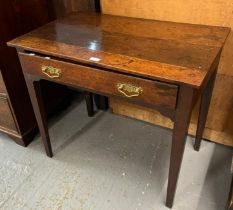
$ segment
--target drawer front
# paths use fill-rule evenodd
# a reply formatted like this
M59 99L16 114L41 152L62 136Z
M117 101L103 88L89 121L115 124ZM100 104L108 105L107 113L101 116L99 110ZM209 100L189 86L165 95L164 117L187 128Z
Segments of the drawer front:
M11 110L9 106L8 101L6 98L0 96L0 128L1 128L13 131L17 133L17 129L13 118Z
M164 108L175 109L176 105L176 100L178 87L174 85L140 78L123 74L86 66L60 61L53 59L48 59L39 56L20 53L19 55L21 63L24 73L33 74L45 79L51 80L62 83L68 84L95 92L95 91L101 93L105 95L116 96L120 96L139 103L160 106Z
M0 71L0 94L6 94L6 90L4 82L2 77L1 70Z

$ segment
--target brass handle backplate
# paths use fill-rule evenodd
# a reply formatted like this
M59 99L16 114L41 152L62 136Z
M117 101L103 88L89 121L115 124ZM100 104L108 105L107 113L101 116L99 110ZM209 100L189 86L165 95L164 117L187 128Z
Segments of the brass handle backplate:
M52 78L56 78L60 77L61 71L60 69L50 66L42 66L42 68L41 68L43 73L47 75L48 77Z
M143 88L142 87L138 87L130 84L121 83L117 83L117 90L125 96L130 98L131 97L136 97L141 95L143 91Z

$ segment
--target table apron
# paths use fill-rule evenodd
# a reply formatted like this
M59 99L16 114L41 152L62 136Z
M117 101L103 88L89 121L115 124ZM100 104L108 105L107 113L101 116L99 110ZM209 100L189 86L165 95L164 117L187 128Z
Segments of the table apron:
M24 53L19 53L20 60L24 73L34 75L44 79L52 81L82 88L92 91L96 91L108 95L126 98L133 102L140 102L144 104L152 105L168 109L175 110L178 92L178 86L166 83L138 77L96 68L62 61L35 55L31 55Z

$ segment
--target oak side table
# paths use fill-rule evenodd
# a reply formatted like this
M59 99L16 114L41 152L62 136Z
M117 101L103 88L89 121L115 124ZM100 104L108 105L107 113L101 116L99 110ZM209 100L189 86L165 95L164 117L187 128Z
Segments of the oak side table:
M222 49L230 30L229 28L149 20L140 19L90 13L74 13L69 16L50 23L34 31L9 42L8 45L17 48L32 103L46 152L49 157L53 157L40 89L37 82L42 79L48 80L108 96L116 97L156 109L164 115L171 118L174 122L170 160L166 205L172 207L185 146L187 131L193 107L200 96L201 100L199 119L194 148L199 150L215 79Z

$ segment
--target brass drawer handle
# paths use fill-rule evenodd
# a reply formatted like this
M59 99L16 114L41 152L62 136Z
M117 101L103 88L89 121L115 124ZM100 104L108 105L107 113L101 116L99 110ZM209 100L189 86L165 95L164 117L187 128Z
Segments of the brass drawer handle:
M127 97L136 97L142 94L143 90L143 88L142 87L138 87L130 84L121 83L117 83L117 90L121 93Z
M59 78L61 73L61 70L57 68L50 66L42 66L42 72L48 76L48 77L53 78Z

